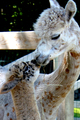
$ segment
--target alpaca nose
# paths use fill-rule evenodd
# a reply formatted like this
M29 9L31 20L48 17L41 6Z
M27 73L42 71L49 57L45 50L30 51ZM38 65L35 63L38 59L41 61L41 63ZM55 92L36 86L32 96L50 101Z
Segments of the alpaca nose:
M41 54L36 58L36 61L39 66L40 65L47 65L48 64L50 60L49 59L49 55L45 56Z

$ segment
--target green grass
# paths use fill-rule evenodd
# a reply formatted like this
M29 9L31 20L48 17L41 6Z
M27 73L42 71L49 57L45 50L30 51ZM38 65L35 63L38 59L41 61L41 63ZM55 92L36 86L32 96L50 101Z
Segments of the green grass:
M74 108L74 117L76 117L80 118L80 108Z

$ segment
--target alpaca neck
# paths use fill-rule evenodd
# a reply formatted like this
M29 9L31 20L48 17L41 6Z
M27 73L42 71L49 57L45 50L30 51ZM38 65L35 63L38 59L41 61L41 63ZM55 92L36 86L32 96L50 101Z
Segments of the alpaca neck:
M44 90L44 92L42 91L43 92L42 97L42 102L44 113L45 118L47 117L49 120L53 115L55 111L56 111L58 107L62 102L65 98L71 89L78 77L80 70L80 55L79 57L77 56L78 54L71 50L72 51L70 51L67 53L65 53L62 63L59 68L60 69L58 69L54 72L50 74L47 78L45 78L44 84L49 84L47 85L51 84L52 85L53 83L53 86L47 86L47 89ZM35 97L38 97L40 93L39 92L38 96ZM39 89L36 91L39 91L40 87ZM54 85L57 84L57 86ZM43 87L45 88L45 86Z
M31 85L31 83L29 84L25 82L27 81L23 81L21 82L17 85L16 86L12 91L11 89L11 92L15 108L16 112L17 120L35 120L33 119L37 120L40 120L40 117L36 103L34 92L34 85Z
M62 63L59 69L58 70L58 74L57 72L58 75L54 81L54 84L59 84L63 86L59 86L54 88L55 90L54 89L55 93L54 91L55 97L54 98L58 96L58 98L56 99L60 100L55 103L58 104L56 103L60 104L61 103L69 92L73 86L79 75L80 71L80 53L78 52L77 54L77 51L71 50L67 53L65 53ZM54 75L55 74L52 74L52 78Z

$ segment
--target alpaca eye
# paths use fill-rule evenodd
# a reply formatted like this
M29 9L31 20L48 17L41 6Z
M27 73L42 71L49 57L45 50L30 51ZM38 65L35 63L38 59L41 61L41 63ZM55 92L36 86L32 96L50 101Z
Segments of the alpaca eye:
M51 36L51 40L57 40L60 36L60 34L53 34L55 35Z

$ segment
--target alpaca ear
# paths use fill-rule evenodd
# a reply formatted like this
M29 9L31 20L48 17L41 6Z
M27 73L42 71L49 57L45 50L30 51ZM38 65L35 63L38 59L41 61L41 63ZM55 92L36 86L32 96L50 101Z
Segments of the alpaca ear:
M73 16L74 18L74 14L75 15L77 10L76 5L76 4L73 0L69 0L65 8L65 13L66 11L65 15L66 13L66 20L69 22L70 21Z
M17 78L16 79L13 77L11 77L10 81L9 78L11 75L8 69L4 68L5 67L0 66L0 94L3 94L8 92L14 88L18 83L20 80L21 79ZM12 80L12 78L13 78L13 79Z
M5 93L10 92L10 90L12 90L18 83L19 81L20 83L20 80L16 78L17 79L12 80L14 81L9 81L5 82L2 84L0 84L0 94L4 94Z
M60 7L59 3L55 0L49 0L50 4L50 7L58 7L59 8Z

